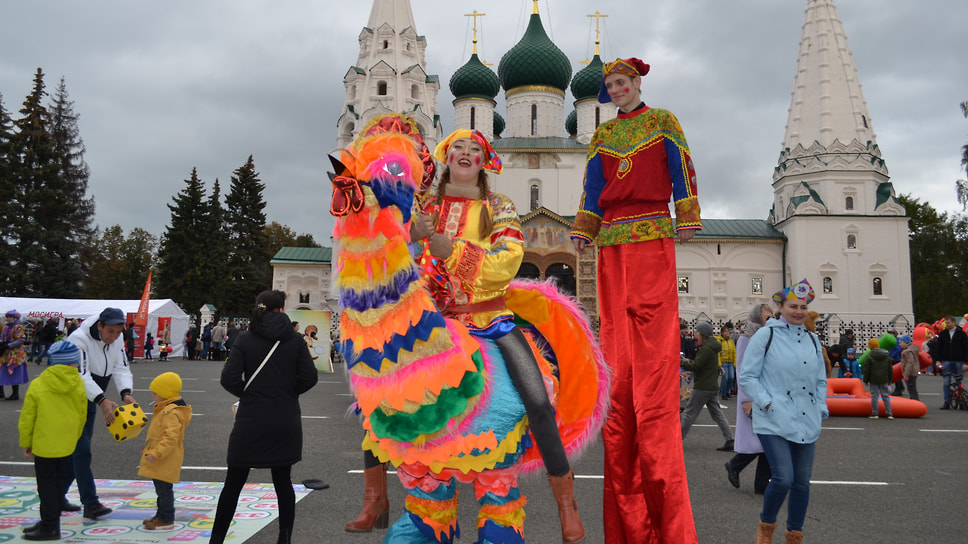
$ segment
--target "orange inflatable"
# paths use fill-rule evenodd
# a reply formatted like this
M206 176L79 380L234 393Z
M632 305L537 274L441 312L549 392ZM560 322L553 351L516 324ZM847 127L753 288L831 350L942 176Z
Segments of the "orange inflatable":
M935 335L931 328L923 324L919 324L912 333L912 344L917 345L920 349L918 355L920 368L923 369L930 367L934 363L931 357L927 352L924 343ZM893 367L892 383L902 380L901 364L897 363Z
M830 378L827 382L827 397L826 402L830 416L866 417L871 415L871 396L864 388L862 380L858 378ZM891 397L892 413L893 417L918 418L927 414L927 406L920 401L899 397ZM880 416L885 417L886 413L883 400L878 399L878 411Z

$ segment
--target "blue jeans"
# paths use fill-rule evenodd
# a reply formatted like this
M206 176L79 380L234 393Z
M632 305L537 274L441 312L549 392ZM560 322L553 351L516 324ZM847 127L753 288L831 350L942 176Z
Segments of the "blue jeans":
M959 361L942 361L943 379L943 393L944 403L947 405L950 401L950 386L952 382L952 376L953 374L957 382L962 381L963 375L963 362Z
M97 418L98 406L92 402L88 401L86 421L81 436L78 440L73 456L72 466L68 469L64 490L65 495L72 482L76 479L81 501L85 507L93 506L99 502L91 464L92 460L91 443L95 419ZM110 376L104 377L91 374L93 379L104 391L110 380Z
M804 444L794 443L775 435L757 434L769 462L772 476L764 494L763 508L760 518L765 523L776 523L778 511L789 494L787 525L787 531L802 531L809 500L809 490L816 443Z
M735 363L723 362L722 365L724 373L721 379L720 395L722 399L729 396L735 382Z
M173 522L175 514L173 484L159 480L153 478L153 481L157 497L157 510L156 517L159 521L166 522Z

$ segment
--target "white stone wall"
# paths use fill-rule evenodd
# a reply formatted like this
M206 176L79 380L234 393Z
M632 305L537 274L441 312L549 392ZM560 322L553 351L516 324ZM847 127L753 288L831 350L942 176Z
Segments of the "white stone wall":
M505 133L506 137L564 137L564 93L550 91L545 88L535 88L535 90L521 90L529 88L519 88L506 92L507 122ZM532 134L532 105L537 107L536 131Z
M281 290L287 294L285 310L301 309L318 310L328 310L339 313L336 294L332 289L331 278L331 266L322 264L273 264L272 289ZM309 304L300 302L300 294L309 296Z
M580 152L530 153L503 153L498 154L504 166L503 174L497 175L490 174L489 182L493 190L506 195L513 201L519 214L523 215L531 211L531 185L535 184L539 185L539 200L538 204L561 215L574 215L577 211L581 196L585 162L585 154ZM536 162L540 168L529 168Z

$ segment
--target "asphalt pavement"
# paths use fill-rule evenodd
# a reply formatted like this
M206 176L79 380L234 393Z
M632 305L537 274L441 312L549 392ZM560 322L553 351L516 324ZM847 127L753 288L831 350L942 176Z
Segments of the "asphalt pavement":
M817 447L810 506L804 531L807 542L904 544L965 541L968 530L968 411L941 411L941 377L922 376L917 383L929 410L927 416L917 419L829 418ZM341 365L335 374L320 374L319 384L302 397L304 440L303 460L293 468L293 482L314 478L324 480L331 488L314 492L298 503L293 542L365 544L380 543L386 531L363 534L344 533L342 526L359 512L363 495L360 423L346 412L353 401ZM752 491L753 464L741 475L742 487L736 490L727 482L724 464L732 454L716 451L723 438L707 413L701 414L683 444L691 497L699 543L753 543L762 497ZM140 362L133 366L136 399L150 412L149 381L162 372L175 371L183 377L183 397L193 406L194 416L187 433L183 481L223 481L227 440L232 424L231 404L235 399L218 385L221 363L174 359L168 362ZM603 452L600 440L574 465L576 494L590 544L604 542L601 510ZM528 542L550 544L561 542L556 508L545 478L536 476L524 479L520 485L528 500L525 535ZM138 479L137 466L144 436L120 444L95 428L93 472L98 479ZM0 475L33 476L33 468L17 445L17 423L21 401L0 401ZM470 486L460 487L462 542L475 542L477 505ZM400 483L390 476L391 523L401 514L404 496ZM253 544L276 542L277 526L274 522L247 541ZM268 470L253 470L249 481L271 482ZM731 423L735 418L735 400L728 400L724 411ZM31 376L42 368L31 364ZM780 515L780 527L785 521L785 508ZM113 385L108 396L117 401Z

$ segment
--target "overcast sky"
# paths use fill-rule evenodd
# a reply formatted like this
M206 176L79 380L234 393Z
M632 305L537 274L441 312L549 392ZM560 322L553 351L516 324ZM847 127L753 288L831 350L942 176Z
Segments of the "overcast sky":
M54 0L0 1L0 90L6 110L16 118L39 66L44 70L49 92L63 76L77 113L91 171L90 189L97 203L96 222L102 229L116 224L161 235L171 219L167 205L196 166L208 191L217 177L226 193L231 175L251 154L266 186L267 217L328 244L331 227L326 154L335 147L336 122L344 102L343 74L358 60L358 34L367 23L373 0L175 0L164 2L121 0L58 1ZM683 125L696 166L704 218L766 218L772 203L771 177L781 150L807 0L690 0L686 2L609 0L540 0L539 6L546 31L572 61L573 74L593 52L595 10L610 16L603 20L602 58L638 56L653 66L642 87L647 104L672 110ZM839 0L835 2L851 48L877 140L898 194L909 193L943 211L958 211L953 182L966 176L960 165L961 147L968 142L968 124L958 105L968 99L966 31L968 4L965 0ZM449 79L471 54L470 11L485 12L479 37L481 58L494 65L522 37L532 5L531 0L412 1L416 30L427 39L426 71L440 77L439 109L445 134L454 129Z

